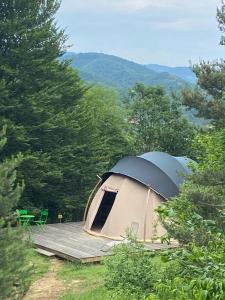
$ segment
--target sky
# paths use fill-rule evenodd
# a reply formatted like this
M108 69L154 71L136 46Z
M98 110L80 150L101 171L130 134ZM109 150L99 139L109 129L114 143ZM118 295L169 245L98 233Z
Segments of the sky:
M62 0L61 6L57 14L57 22L60 27L65 28L69 38L66 44L71 45L70 50L77 53L84 52L94 52L110 54L122 57L139 63L146 64L152 63L173 66L187 66L191 63L196 63L200 60L212 60L225 57L225 46L220 46L219 44L221 33L218 28L216 17L216 8L221 5L221 0Z

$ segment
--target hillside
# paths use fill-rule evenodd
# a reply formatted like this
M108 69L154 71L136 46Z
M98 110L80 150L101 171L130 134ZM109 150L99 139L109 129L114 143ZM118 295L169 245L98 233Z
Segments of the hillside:
M192 83L190 84L195 84L197 80L197 79L190 67L171 67L155 64L149 64L145 66L152 70L153 70L160 73L162 72L166 72L169 74L174 75L186 81Z
M160 85L164 87L167 91L178 90L189 83L184 80L174 75L164 72L160 72L153 70L149 69L149 67L136 63L111 55L102 54L98 53L83 53L77 54L68 52L63 57L71 60L71 65L75 68L79 70L80 75L82 79L88 82L113 88L115 88L121 91L125 91L131 87L138 82L143 83L149 85Z

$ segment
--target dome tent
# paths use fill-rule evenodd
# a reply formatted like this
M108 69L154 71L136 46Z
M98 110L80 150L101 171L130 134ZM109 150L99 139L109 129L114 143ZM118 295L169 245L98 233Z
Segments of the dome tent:
M163 152L149 152L137 157L133 156L129 156L121 159L110 171L103 174L102 179L100 183L101 185L95 194L89 206L89 203L86 209L84 230L90 234L102 236L118 240L124 235L126 230L133 222L138 223L138 228L137 237L141 240L151 240L155 235L160 236L166 232L159 222L155 210L162 202L169 198L177 195L186 175L190 174L191 170L189 169L188 165L191 160L185 157L175 157Z

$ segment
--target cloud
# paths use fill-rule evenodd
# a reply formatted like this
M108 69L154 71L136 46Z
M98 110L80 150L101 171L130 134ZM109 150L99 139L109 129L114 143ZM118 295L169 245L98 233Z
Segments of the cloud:
M135 61L143 62L162 63L170 65L183 64L187 64L188 60L198 61L199 56L209 59L223 56L223 49L218 46L220 38L220 33L217 27L216 16L216 8L221 5L221 0L62 0L61 7L57 15L57 19L60 26L67 27L67 32L70 37L69 44L75 44L73 50L77 52L102 52L114 54L129 58Z
M210 29L210 25L212 25L207 22L207 20L194 18L176 18L178 19L155 21L149 23L149 27L160 30L164 30L172 32L192 32L196 30L198 27L198 31Z
M139 11L155 9L161 9L165 10L168 9L189 10L187 11L193 10L192 11L196 10L204 12L221 4L220 0L188 0L190 1L180 0L74 0L62 0L62 9L65 11L77 11L89 10L97 12L115 12L115 11L123 13L131 13Z

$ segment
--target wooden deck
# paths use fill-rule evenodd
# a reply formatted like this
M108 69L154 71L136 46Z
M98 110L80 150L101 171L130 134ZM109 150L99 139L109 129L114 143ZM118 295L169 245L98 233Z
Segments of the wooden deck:
M56 256L72 261L79 261L83 263L100 261L103 256L109 255L112 253L109 251L102 251L107 244L113 240L101 237L95 237L90 235L83 231L83 222L70 222L68 223L63 223L51 224L43 226L43 228L39 228L38 226L32 226L31 231L31 238L37 248L42 249L54 254ZM170 245L170 246L163 244L156 243L154 244L146 244L146 248L150 250L161 250L171 248L176 246Z

